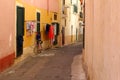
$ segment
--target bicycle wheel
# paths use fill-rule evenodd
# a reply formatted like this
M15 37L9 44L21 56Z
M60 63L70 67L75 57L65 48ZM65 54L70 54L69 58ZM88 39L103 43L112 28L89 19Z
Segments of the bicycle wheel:
M40 54L42 51L42 45L40 43L38 51Z
M38 49L36 45L33 50L33 51L36 55L38 53Z
M41 53L41 47L39 45L37 52L38 50L38 53Z

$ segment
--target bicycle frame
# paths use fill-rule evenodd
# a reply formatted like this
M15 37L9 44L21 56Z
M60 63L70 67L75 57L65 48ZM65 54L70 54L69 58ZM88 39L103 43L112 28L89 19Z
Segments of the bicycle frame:
M42 42L40 41L36 41L34 49L33 53L34 52L36 54L41 53L42 49Z

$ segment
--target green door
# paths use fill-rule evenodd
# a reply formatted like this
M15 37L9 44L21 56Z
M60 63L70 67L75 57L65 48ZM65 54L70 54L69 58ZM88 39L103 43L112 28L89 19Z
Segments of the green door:
M23 7L18 7L17 5L17 18L16 31L16 53L17 57L21 56L23 53L23 43L24 39L23 41L24 31L24 13L25 11Z

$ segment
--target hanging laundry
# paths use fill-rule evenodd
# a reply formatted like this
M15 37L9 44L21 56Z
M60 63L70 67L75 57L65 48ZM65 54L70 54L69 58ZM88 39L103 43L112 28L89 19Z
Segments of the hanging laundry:
M35 22L31 22L30 24L31 30L32 33L34 29L35 28L34 23Z
M54 26L51 25L49 31L49 35L48 35L50 40L53 40L54 38Z
M46 34L48 34L50 29L50 25L48 24L46 24Z
M59 34L59 23L54 22L54 23L51 24L54 25L55 30L54 28L54 34L58 36Z
M58 34L57 33L56 29L57 31L57 25L56 24L52 25L54 26L54 35Z
M26 25L26 30L30 30L30 22L26 22L28 23L26 24L27 26Z
M54 45L55 45L59 42L58 41L57 39L59 38L57 38L59 34L59 23L55 22L52 23L52 24L54 28L54 32L53 30L54 34L54 36L53 40L52 40Z

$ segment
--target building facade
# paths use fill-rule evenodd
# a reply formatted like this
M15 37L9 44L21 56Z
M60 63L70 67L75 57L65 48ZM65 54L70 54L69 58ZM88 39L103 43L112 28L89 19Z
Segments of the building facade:
M47 24L52 25L50 24L55 23L59 24L59 26L60 28L60 23L59 23L60 21L59 6L59 0L43 0L45 1L37 0L36 1L30 0L32 1L26 0L16 0L16 5L17 7L21 7L24 8L24 33L23 37L24 39L23 43L23 47L26 54L26 51L31 51L30 48L31 50L30 46L33 46L35 43L35 38L36 32L40 32L41 34L41 39L43 42L43 48L45 48L45 49L50 47L50 42L48 36L48 34L46 32L46 26ZM58 46L60 42L59 41L59 35L57 35L57 44ZM32 30L31 28L32 25Z
M84 11L82 10L81 9L80 1L78 0L61 0L62 2L61 3L62 7L61 14L62 14L61 19L62 35L62 44L65 45L73 43L77 41L80 41L80 37L81 39L80 35L82 32L80 31L82 31L80 26L82 25L79 25L83 22L80 18L80 12Z
M1 0L3 1L0 1L2 4L0 7L1 9L2 7L3 11L4 12L0 13L1 19L0 18L1 28L2 29L0 32L0 48L1 46L0 53L0 72L12 65L14 63L15 59L16 58L20 57L24 55L28 54L28 55L33 52L33 48L30 47L35 45L35 37L37 32L40 32L41 34L41 38L43 42L43 48L45 49L50 47L50 41L46 32L46 25L48 24L53 25L53 24L57 26L59 29L57 29L58 33L58 34L53 36L55 36L56 43L52 45L57 46L58 46L61 44L60 40L60 10L59 12L60 4L60 0L13 0L9 2L5 0Z

